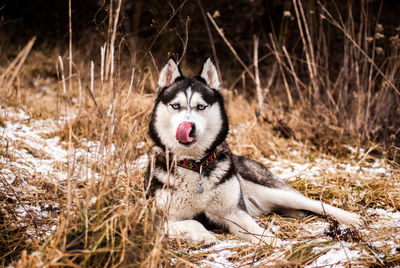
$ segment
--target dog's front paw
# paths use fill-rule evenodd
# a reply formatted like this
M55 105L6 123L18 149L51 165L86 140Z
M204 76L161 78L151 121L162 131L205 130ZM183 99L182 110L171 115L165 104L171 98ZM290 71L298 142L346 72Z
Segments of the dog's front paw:
M168 234L170 238L177 239L181 239L187 242L204 245L211 245L217 243L217 238L205 229L203 225L197 221L191 220L183 220L185 221L170 222L166 223L165 229L166 229Z
M207 246L216 244L218 240L215 236L211 234L208 231L206 232L191 233L183 234L182 240L183 239L188 242L195 243L195 244Z
M350 212L346 212L346 214L345 216L340 218L339 221L344 224L349 225L353 227L360 227L365 224L364 223L363 218L358 214Z

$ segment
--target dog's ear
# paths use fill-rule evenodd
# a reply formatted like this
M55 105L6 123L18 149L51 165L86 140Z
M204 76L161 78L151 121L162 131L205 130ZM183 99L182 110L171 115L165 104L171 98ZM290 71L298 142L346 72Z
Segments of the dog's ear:
M207 85L214 89L219 90L220 82L219 80L217 71L215 67L210 58L208 58L204 64L201 73L200 77L204 79L206 81Z
M170 86L178 77L181 77L181 73L175 61L171 58L163 68L160 73L158 83L159 89Z

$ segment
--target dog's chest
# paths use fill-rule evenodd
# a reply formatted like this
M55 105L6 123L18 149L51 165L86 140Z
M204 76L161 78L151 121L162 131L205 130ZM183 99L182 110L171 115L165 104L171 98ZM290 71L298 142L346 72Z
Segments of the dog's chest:
M167 182L168 187L165 187L156 193L156 199L161 206L168 209L168 214L173 218L189 218L200 212L223 210L228 207L235 206L240 195L240 185L237 177L233 175L228 180L221 184L221 179L226 173L227 168L225 163L219 163L217 167L207 176L201 175L197 172L189 170L184 168L178 167L175 174L171 174Z
M215 195L216 178L213 176L205 176L200 174L200 173L182 168L178 168L176 173L171 178L169 188L172 194L172 198L177 202L181 202L187 204L191 207L201 207L211 198Z

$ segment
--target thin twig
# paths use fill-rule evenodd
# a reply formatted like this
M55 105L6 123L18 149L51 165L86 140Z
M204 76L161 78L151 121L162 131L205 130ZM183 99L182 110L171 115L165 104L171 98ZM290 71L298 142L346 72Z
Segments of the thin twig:
M72 75L72 65L73 67L72 60L72 56L73 58L72 51L72 0L69 0L69 8L68 12L69 16L69 60L68 58L69 66L69 76L71 79ZM69 79L69 94L72 94L72 81L73 80Z
M363 55L374 67L377 71L396 93L400 96L400 91L393 83L383 72L376 64L372 58L368 56L368 54L362 49L345 29L340 25L336 22L332 16L323 5L319 2L318 3L319 5L324 12L327 17L325 17L326 20L336 27L341 31L342 31L346 38L352 43L355 48L360 51Z
M252 79L255 83L255 78L253 74L250 70L244 63L239 56L233 47L230 43L225 36L223 32L216 23L208 11L207 14L207 15L210 20L217 31L221 37L227 45L235 57L246 71L248 74Z
M316 87L315 83L313 67L312 65L316 63L312 61L312 60L309 49L308 48L304 33L298 6L296 5L298 4L297 0L293 0L293 4L296 15L298 27L302 42L305 53L307 66L309 73L311 81L314 91L315 91L317 87ZM309 89L309 97L314 96L313 91L312 93ZM299 3L299 6L301 6L301 3ZM306 26L307 25L303 26L306 27Z
M218 76L221 80L221 74L220 69L219 62L216 51L214 39L212 34L211 29L209 25L205 11L201 2L201 0L197 0L197 2L200 8L204 22L204 23L206 27L209 38L212 51L213 55L213 58L215 62L218 74Z
M293 106L293 102L289 87L283 68L283 62L281 59L280 54L278 50L277 45L273 37L272 38L272 34L270 34L270 38L273 48L270 49L274 54L278 62L278 63L283 80L285 88L288 98L288 103L290 107Z
M190 31L188 30L189 26L190 19L188 16L185 22L185 39L183 40L180 38L183 44L183 50L181 56L177 62L178 66L179 65L186 53L187 49L188 42L189 36L188 32Z
M231 84L229 91L233 90L234 86L242 79L242 77L246 72L246 70L244 70ZM264 60L270 56L272 56L272 53L268 53L259 58L258 63L262 62ZM247 67L251 68L250 69L254 67L254 63Z
M314 94L316 99L318 99L319 93L319 87L316 79L318 74L317 73L316 62L314 54L314 49L309 30L309 27L305 16L302 2L299 0L297 0L298 5L302 20L304 25L305 35L307 39L307 44L309 48L310 58L311 62L310 67L312 71L310 74L311 81L314 88Z
M13 83L22 67L36 40L36 37L33 37L27 44L19 53L16 57L2 74L0 77L0 89L9 89ZM6 81L6 77L14 67L14 70L11 75L7 82L7 83L3 88L3 82Z
M283 46L282 49L285 55L291 71L292 75L294 79L297 91L300 99L302 103L302 105L306 105L305 104L302 93L300 89L300 87L299 83L301 83L301 81L296 73L291 59L289 55L285 46Z
M258 114L261 114L262 112L263 100L263 96L260 81L258 63L258 56L259 38L255 35L253 36L254 44L254 56L253 58L255 70L255 80L257 96L258 106Z
M186 0L181 3L181 4L173 13L169 19L163 26L157 34L148 48L141 59L138 64L139 64L143 61L154 45L158 39L161 34L172 20L176 15L183 7L186 4L187 0Z

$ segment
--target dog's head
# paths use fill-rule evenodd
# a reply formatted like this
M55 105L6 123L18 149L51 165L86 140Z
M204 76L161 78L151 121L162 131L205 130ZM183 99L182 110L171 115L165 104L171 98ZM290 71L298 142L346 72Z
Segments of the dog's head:
M210 59L206 61L199 76L189 78L183 76L174 60L170 59L161 71L158 83L159 91L154 106L149 125L149 135L157 145L163 148L167 148L179 158L183 158L200 159L215 149L218 145L224 141L228 132L228 121L222 97L219 91L219 81L216 69Z

